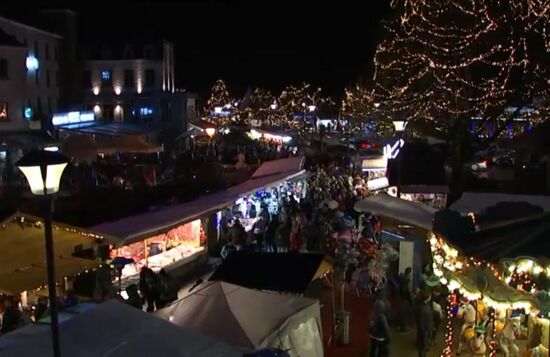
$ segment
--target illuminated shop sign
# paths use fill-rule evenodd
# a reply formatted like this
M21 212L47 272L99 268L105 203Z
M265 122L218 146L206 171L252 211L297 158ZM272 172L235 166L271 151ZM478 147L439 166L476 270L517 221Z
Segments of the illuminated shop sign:
M52 123L55 127L56 126L68 124L74 124L94 121L95 117L93 112L88 112L72 111L74 112L62 113L53 114Z

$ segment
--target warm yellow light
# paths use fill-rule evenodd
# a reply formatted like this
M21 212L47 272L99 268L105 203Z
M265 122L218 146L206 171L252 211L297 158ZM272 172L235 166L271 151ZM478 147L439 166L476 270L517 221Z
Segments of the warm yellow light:
M114 90L116 94L116 95L120 95L121 93L121 87L119 86L115 86Z
M32 193L36 195L49 195L58 192L62 175L64 170L67 165L68 161L64 156L56 152L44 151L38 151L30 154L20 160L17 165L27 179Z
M98 95L100 92L100 90L98 86L95 86L94 85L93 90L94 95Z
M216 129L211 127L209 127L205 129L206 134L211 138L215 135Z

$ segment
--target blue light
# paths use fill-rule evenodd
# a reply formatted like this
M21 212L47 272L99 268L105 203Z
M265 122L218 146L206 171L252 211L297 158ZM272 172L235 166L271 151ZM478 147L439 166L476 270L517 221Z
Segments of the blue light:
M27 119L32 119L33 113L32 108L30 107L25 107L24 112L24 117Z
M153 111L152 108L145 107L141 107L140 110L140 115L143 116L147 116L152 115Z
M26 59L26 66L29 71L34 71L38 69L39 67L39 62L37 58L32 55L29 55Z
M103 81L104 80L110 80L111 76L111 71L109 70L103 70L101 73Z

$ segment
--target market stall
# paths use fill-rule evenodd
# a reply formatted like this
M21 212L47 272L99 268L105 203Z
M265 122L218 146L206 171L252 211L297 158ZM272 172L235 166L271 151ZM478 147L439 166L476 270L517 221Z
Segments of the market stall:
M403 185L399 187L400 195L399 197L408 201L417 202L439 209L446 208L447 196L449 192L449 187L442 185Z
M133 243L128 243L120 247L113 247L110 251L110 258L114 259L118 257L122 257L133 262L123 266L121 274L122 279L134 277L138 275L143 267L146 266L156 272L175 264L204 251L205 239L205 233L202 226L201 220L197 219L188 223L180 225L167 231Z
M288 350L289 356L312 357L323 357L322 333L319 302L308 298L272 293L263 292L224 282L217 281L207 283L185 297L156 313L160 317L176 325L187 328L239 348L248 349L254 349L264 347L274 347Z
M0 236L0 295L7 295L14 296L24 306L34 304L39 296L47 296L47 272L45 260L45 250L44 227L41 219L33 216L18 213L11 216L1 223ZM73 288L73 284L81 274L91 273L101 265L94 258L94 248L102 237L92 232L54 222L53 227L53 238L55 254L56 279L62 292ZM78 295L87 295L80 291L76 291Z
M268 200L273 208L282 189L297 196L305 194L304 186L297 181L304 178L305 172L302 168L304 158L296 157L267 162L261 165L248 181L236 186L204 196L189 202L172 205L115 221L100 224L90 228L93 232L100 232L110 244L110 258L122 257L132 261L122 267L122 279L135 280L143 266L147 266L157 271L163 268L174 269L193 262L204 261L207 257L207 241L210 236L217 237L217 233L209 235L209 229L216 230L218 224L209 225L210 219L216 219L219 223L221 212L228 208L236 206L249 227L252 223L251 207Z
M254 173L249 180L239 185L229 188L228 192L235 198L231 205L227 205L231 210L232 217L225 218L239 218L247 231L249 231L254 223L263 206L267 208L271 215L277 214L282 203L285 199L292 198L298 202L305 197L307 190L307 174L303 168L304 157L294 157L292 158L269 161L262 164ZM225 215L228 212L220 212Z

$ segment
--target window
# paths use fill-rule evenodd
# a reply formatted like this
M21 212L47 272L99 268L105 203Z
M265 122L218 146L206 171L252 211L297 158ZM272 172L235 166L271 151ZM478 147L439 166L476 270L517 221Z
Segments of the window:
M87 88L92 86L91 75L91 71L89 70L84 70L83 72L82 83L83 81L83 86Z
M52 114L53 113L52 102L51 97L49 97L47 98L48 110L48 114Z
M7 59L1 58L0 59L0 79L8 79L8 64Z
M8 119L8 103L6 102L0 102L0 121L4 121Z
M47 88L50 88L50 72L48 69L46 72L46 84Z
M101 76L102 86L107 87L111 86L112 84L112 71L110 70L102 70L101 72Z
M42 113L42 107L41 98L39 97L37 97L37 111L40 116Z
M45 59L48 60L49 60L49 47L47 42L45 45Z
M141 117L146 117L151 116L153 112L152 108L148 107L141 107L139 112Z
M59 50L58 46L54 46L54 60L56 60L56 62L59 58Z
M39 84L39 71L37 68L35 71L35 82L38 87Z
M37 58L38 60L39 56L39 48L38 43L36 40L34 46L35 48L34 49L35 55L34 53L35 58Z
M133 88L134 86L134 74L133 70L125 70L124 73L124 86L129 88Z
M145 86L149 88L151 88L155 86L155 75L154 70L150 69L147 69L145 72Z

